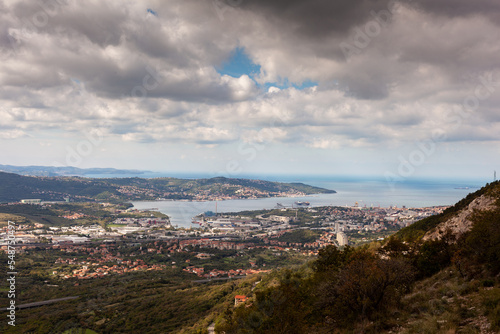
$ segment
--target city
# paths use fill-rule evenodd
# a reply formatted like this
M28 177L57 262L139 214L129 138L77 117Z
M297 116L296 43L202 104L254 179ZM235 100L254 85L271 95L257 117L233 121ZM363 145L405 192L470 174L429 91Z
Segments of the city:
M71 278L86 279L141 270L161 270L168 266L194 274L201 278L213 278L243 276L267 271L266 264L249 260L240 267L204 270L203 265L213 266L212 251L229 250L240 256L242 252L247 254L267 253L275 254L289 253L295 256L316 256L319 250L329 245L340 247L363 244L375 240L380 240L420 219L441 213L446 207L412 208L398 208L360 207L356 204L351 207L278 208L271 210L250 211L243 214L228 214L208 212L193 218L193 228L173 228L167 216L158 212L137 210L132 208L124 209L110 203L58 203L35 201L22 200L18 203L11 203L10 206L35 206L41 210L53 209L60 217L71 221L71 226L51 226L38 223L17 223L15 235L19 253L28 253L36 249L51 249L62 254L48 269L52 274L65 279ZM8 229L5 225L0 231L0 250L7 251ZM169 261L147 263L147 256L143 259L144 254L164 255ZM71 205L72 211L63 209Z
M126 334L130 333L215 334L500 334L500 160L500 0L284 0L132 1L0 0L0 282L0 334Z

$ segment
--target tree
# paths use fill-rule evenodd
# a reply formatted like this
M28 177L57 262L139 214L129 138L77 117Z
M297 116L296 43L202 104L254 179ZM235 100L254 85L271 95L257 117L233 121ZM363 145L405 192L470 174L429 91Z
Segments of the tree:
M452 245L447 243L445 239L439 240L430 240L423 243L420 247L415 258L414 263L420 277L429 277L448 266L451 264L451 259L453 255L451 249Z
M342 250L338 249L336 246L330 245L318 251L318 259L314 262L313 266L316 273L326 273L331 271L335 271L343 267L348 261L351 255L354 251L353 247L347 246Z
M404 257L409 254L410 250L410 246L406 243L405 243L398 238L393 236L391 236L385 245L378 250L379 254L380 254L387 257L394 258L399 258Z
M403 294L409 291L415 277L413 267L402 259L382 259L365 251L358 251L351 256L350 261L332 279L321 287L319 291L320 302L318 306L323 310L325 315L334 319L337 326L349 326L356 321L373 320L376 315L384 313L391 308L398 305Z
M294 273L288 270L283 273L279 280L279 285L266 288L266 289L256 292L253 303L244 307L238 307L233 310L227 309L223 316L225 321L217 326L217 331L228 333L255 333L278 334L300 334L306 332L305 327L306 322L305 320L310 313L311 295L309 290L308 281L301 277L300 273Z
M459 243L463 250L462 254L467 263L466 266L470 271L475 267L481 265L485 265L492 275L497 275L500 271L500 209L476 213L472 218L474 224L471 230L460 238Z

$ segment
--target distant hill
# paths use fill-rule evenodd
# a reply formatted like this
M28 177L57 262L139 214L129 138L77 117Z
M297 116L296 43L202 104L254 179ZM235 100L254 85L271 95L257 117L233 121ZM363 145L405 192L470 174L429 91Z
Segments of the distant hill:
M118 175L116 174L125 175L129 174L132 175L139 175L149 171L131 170L126 170L110 168L88 168L84 169L70 166L68 167L39 166L22 166L4 165L0 164L0 171L22 175L31 176L80 176L101 174Z
M137 200L176 199L201 199L206 200L231 197L236 198L274 197L294 194L298 195L302 194L335 193L335 191L299 183L283 183L258 180L238 179L219 177L207 179L193 179L159 178L150 179L138 178L118 178L98 179L78 177L64 177L24 176L10 173L0 172L0 202L7 202L18 201L22 199L33 198L45 200L62 200L69 197L72 201L106 201L117 202Z

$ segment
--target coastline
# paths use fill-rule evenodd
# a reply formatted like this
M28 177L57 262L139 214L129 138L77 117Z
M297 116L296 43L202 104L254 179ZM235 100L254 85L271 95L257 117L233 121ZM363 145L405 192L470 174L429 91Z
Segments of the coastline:
M139 209L151 207L158 207L160 212L167 214L170 218L173 225L184 227L194 227L190 220L196 215L206 211L216 211L216 202L218 213L259 210L266 209L273 209L278 202L290 208L295 201L307 201L311 203L309 208L321 206L354 206L356 202L362 207L388 207L393 206L410 208L452 205L469 193L475 191L474 187L479 186L479 183L466 183L462 181L452 182L413 182L398 184L395 189L390 188L384 180L376 181L355 180L340 182L332 180L326 180L322 182L311 182L316 186L326 189L335 189L336 193L324 194L313 194L301 196L277 196L261 198L202 200L166 200L144 201L132 201L134 208ZM310 180L298 180L310 183ZM463 189L454 189L462 186Z
M279 196L260 197L250 198L234 198L224 199L226 198L218 199L197 200L183 199L163 199L147 200L131 201L136 203L143 202L221 202L225 201L248 200L257 200L275 198L293 198L312 197L323 194L328 194L326 193L316 193L312 194L297 195ZM336 190L335 193L327 193L330 194L337 194Z

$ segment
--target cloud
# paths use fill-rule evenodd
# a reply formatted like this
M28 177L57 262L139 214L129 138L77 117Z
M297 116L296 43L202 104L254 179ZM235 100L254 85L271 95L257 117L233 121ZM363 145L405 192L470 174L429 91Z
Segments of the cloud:
M430 13L447 17L460 17L478 15L490 18L493 22L499 22L500 2L493 0L480 0L472 2L465 0L443 0L439 1L425 0L417 0L412 2L415 7Z
M214 63L222 61L235 45L236 41L230 45L221 38L218 43L213 37L220 33L220 28L210 22L217 19L213 17L202 30L199 20L188 21L181 18L192 15L190 6L180 6L178 11L164 5L159 8L160 17L147 16L147 7L131 2L126 3L110 2L105 4L69 2L52 0L53 8L46 10L37 3L12 2L2 13L2 28L1 49L6 60L0 65L1 85L40 89L69 85L73 78L83 82L88 90L100 96L119 99L125 96L163 98L217 103L251 97L256 88L243 77L238 80L222 78L214 70Z
M294 34L299 34L308 38L312 38L320 40L327 36L343 34L347 33L352 27L365 22L371 17L369 13L373 10L378 10L387 8L390 0L350 0L332 1L312 0L308 1L300 0L283 0L273 1L258 0L254 1L243 1L241 8L255 12L266 17L270 20L275 20L280 24L292 30Z
M136 143L184 143L213 146L252 141L295 147L338 150L347 147L384 147L426 139L437 129L446 131L449 141L498 141L500 87L495 86L487 99L481 99L473 117L463 118L459 128L445 116L462 105L487 75L500 81L498 6L496 1L402 1L395 4L387 0L325 1L244 1L238 6L229 6L221 19L213 7L213 2L111 1L105 3L53 0L42 3L6 1L0 3L0 110L2 137L6 140L30 135L36 138L47 133L74 137L99 128L105 137ZM234 78L216 71L239 48L261 69L257 75L246 74ZM346 56L341 47L344 42L356 48L356 52ZM300 89L290 86L313 81L316 86ZM373 14L391 10L383 23Z

